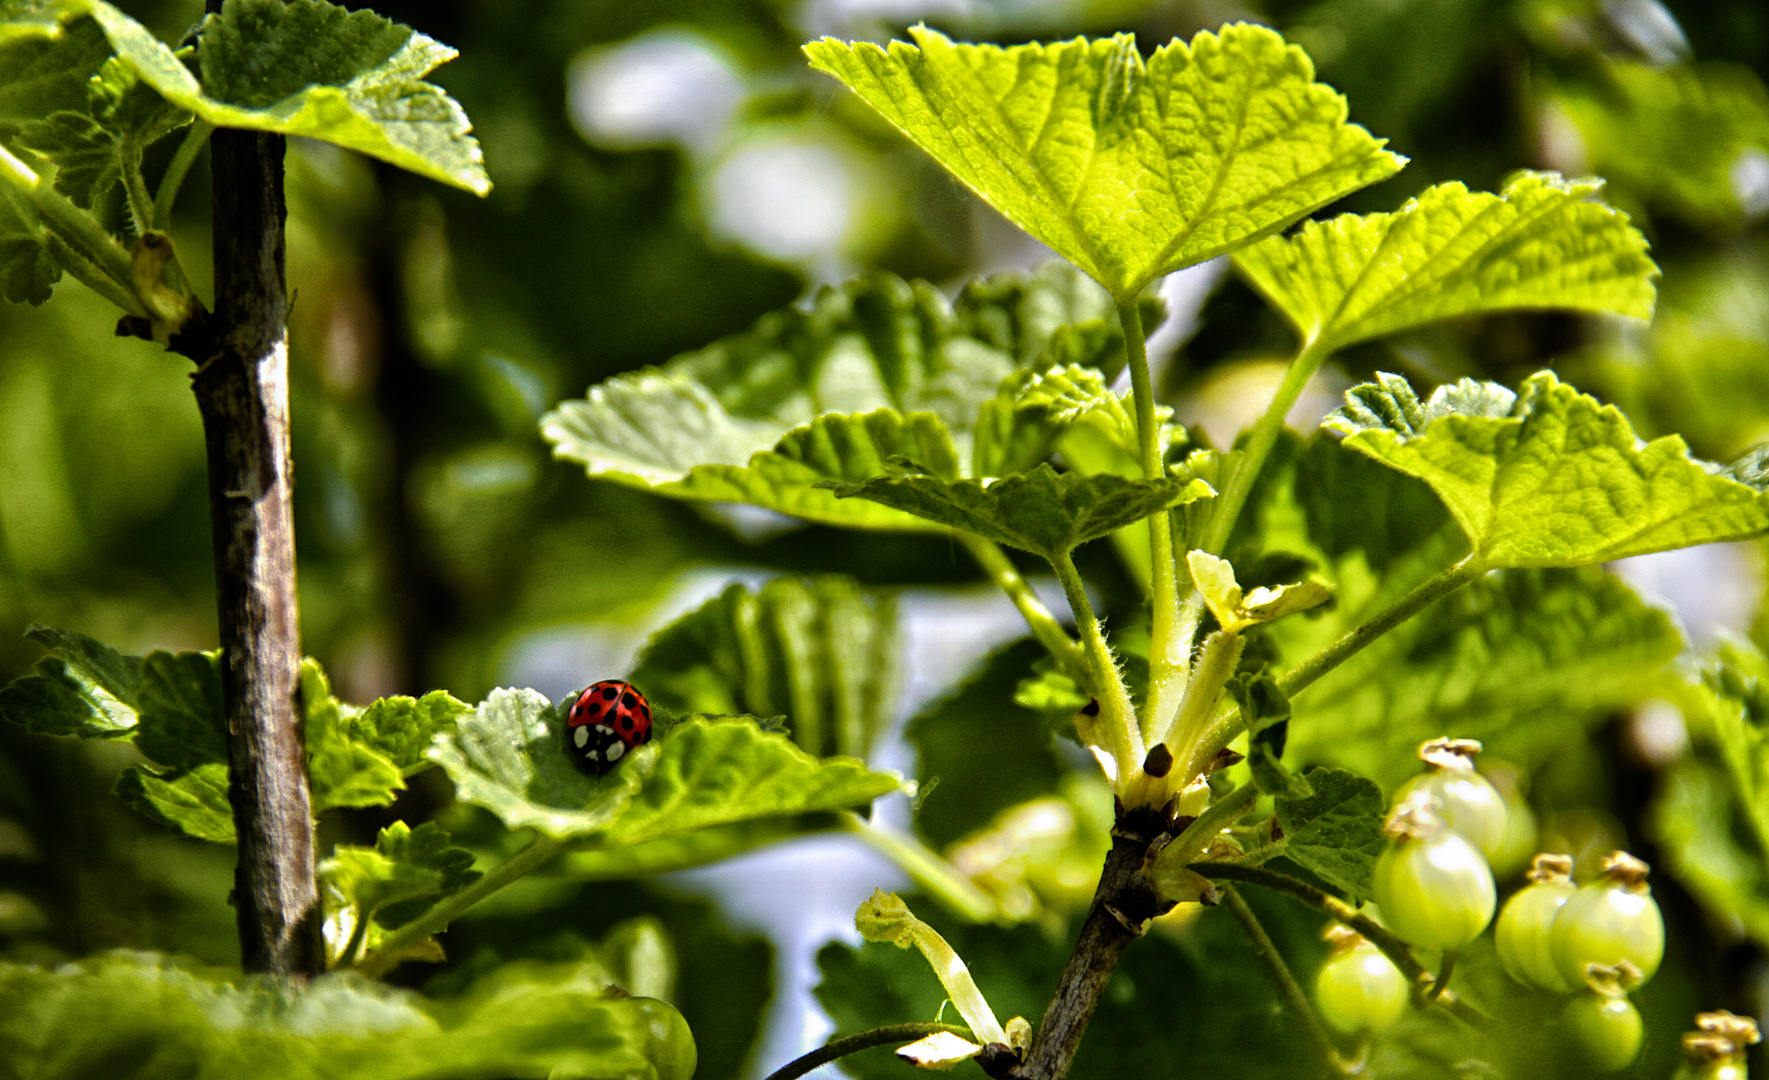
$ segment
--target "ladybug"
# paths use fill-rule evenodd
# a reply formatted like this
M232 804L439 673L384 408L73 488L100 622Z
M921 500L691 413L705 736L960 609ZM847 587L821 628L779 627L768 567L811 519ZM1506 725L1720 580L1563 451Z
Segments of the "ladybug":
M605 680L591 685L579 694L569 712L565 729L566 750L582 771L600 777L613 769L629 751L649 741L652 733L652 718L649 704L638 690L624 680Z

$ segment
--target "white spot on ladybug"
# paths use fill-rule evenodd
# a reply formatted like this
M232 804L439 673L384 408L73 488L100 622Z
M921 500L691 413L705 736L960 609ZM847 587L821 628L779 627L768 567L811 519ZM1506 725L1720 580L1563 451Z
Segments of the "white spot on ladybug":
M615 736L614 729L605 724L594 724L596 734L599 736Z
M620 759L626 748L624 743L617 741L606 749L606 757L608 761L615 761Z
M584 754L584 757L589 760L600 760L600 755L597 750L591 749Z
M584 748L588 741L589 737L588 725L579 725L574 730L574 735L573 735L575 746L580 749Z

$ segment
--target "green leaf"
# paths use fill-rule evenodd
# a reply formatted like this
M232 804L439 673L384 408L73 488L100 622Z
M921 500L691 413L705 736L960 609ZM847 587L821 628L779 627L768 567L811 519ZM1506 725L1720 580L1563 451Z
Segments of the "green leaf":
M812 758L783 735L764 732L750 719L693 718L676 725L661 742L661 752L638 792L602 838L610 845L636 844L666 836L753 819L786 816L864 805L901 787L900 776L869 771L861 760L845 757Z
M578 769L566 752L558 710L535 690L494 689L471 714L460 717L452 731L441 732L428 752L429 759L442 766L456 787L456 800L488 808L511 829L529 827L559 840L604 831L626 807L657 760L660 743L657 739L624 758L621 767L605 777L591 778Z
M229 0L200 26L197 51L200 78L143 26L103 0L83 0L121 58L169 102L217 126L313 138L354 150L423 176L482 195L491 190L481 152L465 113L449 95L422 77L456 55L454 50L368 11L351 12L322 0Z
M55 188L81 207L91 207L96 198L125 177L139 174L143 151L159 139L190 122L190 114L170 104L137 78L132 69L113 58L91 79L89 108L82 111L62 110L22 125L17 144L49 159L57 165ZM139 229L152 223L136 222Z
M237 840L228 792L228 766L223 762L208 762L187 770L168 770L161 772L139 765L129 767L118 778L114 794L148 818L198 839L229 844Z
M373 848L341 844L316 870L327 896L327 937L332 963L355 959L378 946L382 928L392 929L422 914L432 904L463 889L482 875L473 868L474 855L468 850L450 845L450 835L432 821L413 829L401 821L381 830Z
M302 733L314 815L334 807L363 807L389 805L404 786L401 769L372 747L353 738L344 717L355 710L331 696L329 682L317 662L309 658L302 661L300 679L303 718Z
M1303 773L1303 778L1313 789L1313 794L1302 798L1280 796L1276 801L1277 818L1284 833L1284 855L1355 899L1370 897L1376 859L1388 845L1383 832L1385 805L1381 789L1372 781L1341 769L1314 767Z
M832 752L865 759L894 716L898 645L895 606L890 593L864 589L848 576L779 577L755 592L738 584L656 633L639 657L630 678L654 706L675 714L786 716L796 743L815 757Z
M1302 51L1264 27L1236 24L1161 47L1144 63L1132 36L1009 47L957 44L920 25L909 31L917 45L846 43L827 38L804 47L814 69L833 74L993 207L1121 297L1133 296L1153 278L1249 244L1351 191L1389 176L1404 163L1361 128L1347 123L1344 98L1313 80L1313 65Z
M1434 186L1393 213L1345 215L1323 222L1307 222L1293 236L1274 237L1237 253L1236 264L1259 291L1293 323L1308 348L1322 355L1354 343L1445 318L1510 309L1560 308L1584 311L1611 311L1647 320L1652 316L1657 268L1646 254L1646 240L1621 212L1593 201L1603 185L1597 180L1565 180L1554 174L1526 173L1511 180L1500 195L1469 191L1460 182Z
M113 52L101 28L93 20L76 17L82 9L79 3L49 5L21 4L0 12L7 20L0 24L0 133L14 134L19 126L62 110L85 111L89 98L89 83Z
M1324 425L1346 436L1345 444L1429 484L1465 530L1479 564L1490 567L1574 566L1698 544L1747 538L1769 531L1769 496L1719 473L1719 468L1692 459L1680 437L1666 436L1639 447L1626 417L1543 371L1528 379L1506 409L1506 390L1491 384L1440 388L1423 407L1403 380L1391 375L1347 392L1348 405L1330 416Z
M48 299L54 286L61 279L62 267L50 245L55 242L45 229L35 210L10 181L0 180L0 296L13 303L41 304Z
M1079 545L1168 508L1216 494L1202 480L1168 477L1158 480L1131 480L1108 474L1086 476L1072 472L1059 474L1046 463L1030 471L985 483L974 480L949 480L930 474L895 473L858 483L836 484L832 489L842 496L872 500L938 523L1058 561Z
M1257 625L1321 605L1331 597L1331 589L1320 581L1306 581L1273 587L1260 586L1246 593L1238 583L1233 567L1228 561L1195 549L1187 554L1187 565L1193 582L1223 631L1238 634Z
M49 969L0 964L0 1058L43 1076L105 1076L125 1080L163 1076L168 1066L189 1080L214 1080L248 1074L299 1080L410 1080L438 1076L438 1062L456 1076L630 1077L636 1080L690 1080L695 1066L695 1045L679 1013L663 1001L609 992L599 964L514 964L495 970L463 998L436 1001L349 975L327 974L302 982L243 979L149 953L118 952Z
M85 737L113 737L131 734L138 722L137 705L140 692L142 661L78 633L33 624L25 636L49 649L50 654L37 662L32 675L19 678L0 691L0 717L39 733Z
M766 845L814 831L828 823L814 818L764 818L705 828L635 844L575 848L560 855L549 872L575 881L596 881L630 879L695 867L718 861Z
M135 743L141 752L158 764L177 770L187 770L211 763L226 763L228 756L220 654L216 652L152 652L142 662L139 707L140 719L135 731Z
M346 709L341 716L341 731L350 741L366 746L395 765L405 777L432 766L425 754L437 734L447 730L462 716L472 711L471 706L438 689L416 699L404 695L379 699L363 710Z
M1070 267L1052 263L1033 275L1001 274L972 283L952 305L932 286L875 273L820 292L808 311L790 308L764 316L753 328L656 368L614 377L542 417L542 430L558 457L582 463L588 474L680 499L743 502L815 521L864 528L926 530L926 523L876 504L840 500L814 485L831 480L858 481L881 473L890 456L907 457L944 474L959 475L982 459L992 467L1000 457L989 434L977 431L980 411L997 397L1004 378L1058 355L1069 364L1121 364L1122 342L1109 297ZM985 427L1001 424L1002 416L985 416Z

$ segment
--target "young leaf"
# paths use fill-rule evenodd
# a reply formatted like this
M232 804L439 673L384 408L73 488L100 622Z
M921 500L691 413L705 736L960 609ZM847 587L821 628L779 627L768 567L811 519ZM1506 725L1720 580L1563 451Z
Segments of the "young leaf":
M344 715L357 711L331 696L329 682L317 663L308 657L301 665L300 680L303 715L302 732L314 815L333 807L365 807L391 804L397 792L405 787L401 768L367 744L354 739Z
M1079 545L1168 508L1215 495L1202 480L1169 477L1158 480L1131 480L1107 474L1087 476L1072 472L1059 474L1046 463L1035 469L988 483L972 480L948 480L932 475L901 472L856 483L831 485L838 495L874 501L937 523L1057 560Z
M129 766L118 778L114 793L127 804L150 819L198 839L219 843L234 844L236 837L228 790L228 769L225 762L213 761L188 769L159 772L142 765Z
M495 689L471 714L459 718L453 730L440 733L426 755L445 770L456 787L456 800L488 808L511 829L529 827L558 839L592 834L603 830L620 815L657 759L659 743L655 741L626 756L618 770L606 777L592 778L579 771L566 753L557 708L534 690Z
M378 699L364 710L346 709L341 713L341 731L350 741L367 747L396 766L403 776L410 776L432 765L425 755L436 734L447 730L462 716L472 711L472 707L439 690L415 699L403 695Z
M863 589L850 578L828 575L808 578L779 577L754 593L739 584L658 632L642 652L630 677L655 707L679 714L786 716L796 743L814 756L835 753L865 759L893 717L897 676L896 611L889 593Z
M855 915L855 925L862 938L868 942L892 944L900 948L916 948L922 953L946 992L947 996L976 1037L984 1043L1008 1043L1007 1035L960 957L937 931L913 915L899 896L876 889L872 896L861 904Z
M604 842L615 845L636 844L666 836L748 820L846 808L866 804L901 787L899 776L870 772L861 761L846 757L812 758L782 735L763 732L749 719L704 719L679 722L662 741L655 768L645 778L642 787L606 832Z
M1122 347L1109 297L1071 268L1052 263L1033 276L1003 273L971 284L952 305L928 284L876 273L820 292L809 311L790 308L765 316L751 329L649 370L615 377L542 417L542 431L558 457L582 463L591 475L682 499L744 502L815 521L861 528L926 529L924 522L876 504L840 500L815 485L830 480L859 481L880 473L889 456L907 457L944 474L958 475L977 458L979 410L996 397L1004 379L1057 353L1073 364L1121 363ZM1000 454L986 451L991 466Z
M374 848L342 844L316 870L328 898L327 937L334 961L352 960L378 945L378 928L394 928L421 914L428 906L463 889L482 875L473 868L474 856L468 849L451 846L448 833L431 821L414 830L400 821L380 831Z
M916 45L893 41L888 48L826 39L804 47L814 69L833 74L992 206L1119 296L1132 297L1156 277L1229 251L1268 234L1349 192L1389 176L1404 163L1362 128L1346 123L1346 102L1328 87L1315 83L1309 57L1267 28L1239 23L1161 47L1145 63L1132 36L1015 46L956 44L924 26L910 29Z
M1197 589L1224 632L1239 633L1252 627L1321 605L1331 597L1331 588L1320 581L1306 581L1274 587L1258 587L1246 593L1237 582L1233 566L1228 561L1201 551L1193 551L1187 554L1187 565Z
M320 975L302 982L245 980L151 953L113 952L50 969L0 963L0 1056L55 1075L148 1076L156 1073L156 1063L178 1062L177 1073L200 1080L238 1075L262 1075L297 1080L414 1080L436 1076L439 1061L451 1076L641 1077L658 1080L690 1080L695 1068L695 1045L680 1014L664 1001L609 993L599 964L510 965L477 982L471 995L441 1002L346 974Z
M33 674L19 678L0 691L0 717L39 733L85 737L113 737L130 734L137 724L142 662L141 657L127 656L85 635L35 624L26 631L26 636L49 649L51 653L38 661Z
M1503 387L1467 381L1437 390L1423 407L1404 380L1390 375L1347 392L1348 405L1328 417L1325 426L1346 436L1345 444L1430 485L1462 526L1479 564L1489 567L1575 566L1668 549L1755 536L1769 530L1769 496L1691 458L1681 438L1670 435L1640 446L1626 417L1543 371L1529 378L1514 398Z
M1344 770L1318 767L1308 769L1302 776L1314 794L1300 798L1281 796L1276 800L1276 814L1284 835L1284 855L1355 899L1370 897L1376 860L1388 844L1383 832L1385 808L1381 790L1374 782Z
M17 144L56 163L55 187L77 205L87 207L112 186L139 171L144 150L159 139L190 122L190 114L170 104L137 78L132 69L113 57L89 83L90 100L84 111L62 110L22 125ZM150 222L137 222L138 229L150 227Z
M1354 343L1444 318L1518 308L1561 308L1585 311L1611 311L1647 320L1654 310L1656 267L1646 254L1646 240L1621 212L1594 201L1602 186L1598 180L1565 180L1554 174L1524 173L1507 184L1501 195L1470 192L1459 182L1434 186L1393 213L1350 215L1304 224L1294 236L1274 237L1236 253L1236 265L1299 331L1306 347L1322 355Z
M360 152L413 172L484 196L491 189L479 145L470 135L471 125L458 103L422 77L457 54L451 48L366 10L353 12L322 0L229 0L200 26L197 51L200 79L143 26L103 0L73 0L91 11L120 57L169 102L214 125L312 138Z

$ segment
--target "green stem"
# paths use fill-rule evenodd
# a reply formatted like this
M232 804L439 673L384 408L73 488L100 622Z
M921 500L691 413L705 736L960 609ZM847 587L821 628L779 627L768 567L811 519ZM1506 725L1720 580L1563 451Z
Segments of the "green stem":
M1034 635L1067 674L1081 683L1088 679L1087 662L1081 647L1042 602L1002 549L993 542L973 534L958 533L959 539L995 584L1003 590L1019 611Z
M1419 585L1373 618L1348 632L1331 645L1279 678L1278 685L1287 696L1293 697L1370 644L1443 597L1482 575L1486 570L1470 555ZM1232 710L1212 722L1200 744L1200 754L1213 755L1228 744L1243 729L1238 710Z
M1169 511L1161 511L1149 517L1152 568L1149 689L1143 713L1156 721L1166 714L1166 703L1176 695L1188 669L1189 640L1182 640L1179 634L1178 573ZM1145 339L1136 295L1117 301L1131 379L1138 429L1141 462L1145 478L1158 481L1166 475Z
M152 227L160 231L168 231L176 198L189 171L214 130L214 125L198 118L193 122L162 177L158 191L153 201Z
M1109 748L1116 765L1115 790L1123 791L1140 769L1145 751L1133 704L1094 613L1083 582L1069 554L1065 552L1052 562L1069 602L1079 630L1088 664L1092 692L1100 704L1100 720L1107 730L1112 744Z
M765 1080L794 1080L825 1064L860 1051L895 1042L910 1042L933 1034L945 1032L969 1039L973 1037L969 1029L956 1025L924 1022L903 1024L867 1030L830 1043L791 1062L769 1075Z
M1355 930L1388 956L1413 988L1415 1005L1425 1004L1424 993L1432 979L1431 975L1412 954L1409 947L1385 928L1343 901L1302 881L1260 867L1216 862L1193 862L1188 868L1204 877L1214 880L1232 880L1253 883L1285 894L1324 913L1335 920ZM1437 1000L1450 1012L1471 1025L1485 1029L1490 1027L1491 1021L1486 1015L1453 994L1445 993Z
M134 294L131 257L92 215L72 203L17 157L0 146L0 174L31 202L50 237L52 254L68 272L129 313L140 316L148 314Z
M439 902L421 916L391 932L376 950L350 969L370 978L378 978L397 966L406 950L424 939L445 929L456 918L481 900L535 869L562 848L564 842L541 834L522 849L463 890Z
M1205 642L1175 713L1164 731L1157 724L1158 736L1153 741L1168 742L1177 762L1183 766L1178 772L1180 784L1189 783L1208 762L1196 755L1212 718L1220 704L1226 683L1235 673L1245 642L1241 634L1219 631L1210 635Z
M973 923L987 923L999 917L1000 911L994 900L956 870L951 864L910 835L875 822L870 822L847 810L839 816L843 827L858 836L875 850L889 858L908 874L915 883L954 913Z
M1225 886L1221 891L1223 901L1249 938L1256 954L1264 962L1288 1008L1302 1028L1305 1036L1322 1058L1330 1075L1343 1078L1352 1075L1341 1059L1333 1042L1279 951L1246 902L1232 886Z
M149 192L139 167L139 153L133 155L136 164L125 168L122 173L122 185L125 191L138 236L152 229L155 209L153 198Z
M1157 857L1164 865L1189 865L1198 857L1215 837L1256 802L1260 794L1255 784L1247 783L1213 802Z
M1255 426L1227 485L1214 501L1214 507L1201 542L1195 546L1213 555L1220 555L1261 470L1284 426L1286 416L1327 355L1311 342L1303 347L1292 362L1272 400Z

